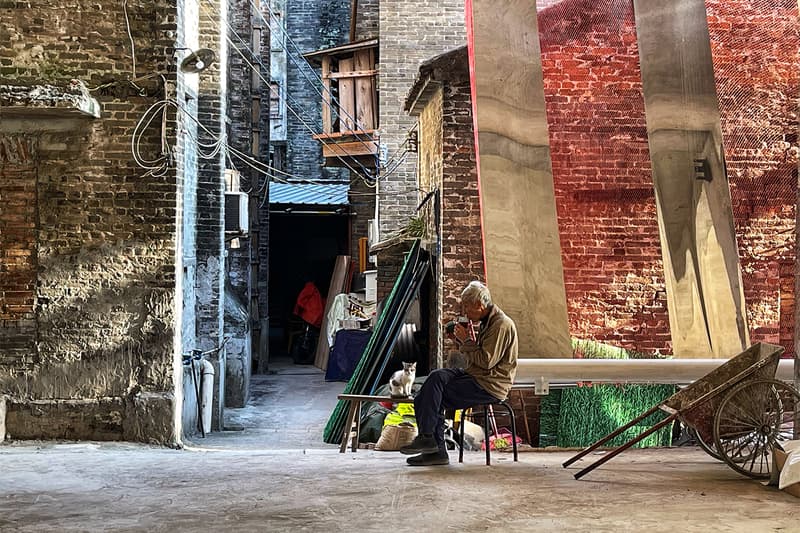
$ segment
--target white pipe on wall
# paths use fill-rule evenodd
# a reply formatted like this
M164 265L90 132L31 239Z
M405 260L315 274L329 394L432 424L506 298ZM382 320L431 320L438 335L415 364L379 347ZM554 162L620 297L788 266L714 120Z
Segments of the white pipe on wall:
M544 383L557 384L567 384L583 381L621 383L690 384L725 363L729 359L576 359L558 358L524 359L520 358L518 362L515 384L534 384L544 378ZM787 381L793 381L793 359L780 359L775 378Z
M202 426L205 434L211 433L212 410L214 386L214 377L215 373L214 366L207 360L201 358L201 399Z

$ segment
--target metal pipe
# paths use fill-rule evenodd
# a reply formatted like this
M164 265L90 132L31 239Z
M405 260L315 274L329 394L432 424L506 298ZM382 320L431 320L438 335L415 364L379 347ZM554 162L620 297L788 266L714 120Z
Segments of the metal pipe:
M544 378L545 382L552 385L567 384L583 381L621 383L690 384L725 363L729 359L574 359L560 358L548 359L544 358L530 359L520 358L518 362L515 384L534 384ZM786 381L793 381L794 359L780 359L775 378Z

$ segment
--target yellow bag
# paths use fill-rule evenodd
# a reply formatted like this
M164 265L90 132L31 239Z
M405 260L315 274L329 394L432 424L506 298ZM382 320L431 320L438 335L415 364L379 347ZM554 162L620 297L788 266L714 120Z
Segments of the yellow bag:
M384 419L383 426L394 426L406 423L416 426L416 422L414 408L413 404L407 403L401 403L396 406L395 410L388 413L387 414Z

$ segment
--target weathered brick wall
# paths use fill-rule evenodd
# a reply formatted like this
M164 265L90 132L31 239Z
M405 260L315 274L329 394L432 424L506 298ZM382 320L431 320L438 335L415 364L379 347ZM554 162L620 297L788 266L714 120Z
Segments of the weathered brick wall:
M652 181L632 2L622 3L607 0L600 2L566 1L538 11L545 94L564 273L571 335L580 338L590 338L639 351L669 353L671 349L666 297L655 202Z
M258 153L253 154L253 120L258 121L260 117L253 117L253 91L260 92L261 78L269 80L269 72L261 72L263 67L259 47L251 51L254 23L260 26L262 21L251 14L250 0L237 0L228 4L229 27L227 34L236 47L231 46L228 64L228 86L234 88L228 92L227 111L229 121L228 132L229 144L232 148L257 159ZM249 310L251 302L251 291L258 289L251 286L251 269L254 263L250 258L258 252L251 249L250 238L239 238L236 242L237 247L227 246L226 274L227 280L224 322L225 335L231 337L226 346L225 406L230 407L244 407L249 397L249 378L251 370L252 350ZM240 189L257 196L261 181L259 173L243 163L240 159L234 158L235 166L240 172ZM253 80L257 80L257 86L253 89Z
M375 188L369 186L362 180L358 179L352 183L348 194L350 205L350 233L352 237L350 240L351 248L350 252L352 260L358 265L359 257L359 238L368 236L368 228L369 220L374 218L375 214ZM366 269L371 270L368 253Z
M426 231L426 238L438 244L437 227L436 222L439 216L442 181L442 90L439 86L428 100L419 117L419 125L417 132L419 141L418 146L419 187L427 200L416 214L424 219ZM431 270L434 281L425 301L429 303L427 322L429 328L427 332L430 368L441 367L444 359L439 340L441 336L441 320L442 276L441 257L437 250L431 258L432 262ZM427 196L431 192L434 196Z
M38 342L29 360L36 362L17 380L6 367L0 368L0 393L11 394L7 432L32 438L90 438L101 432L105 437L173 443L173 355L175 283L176 221L179 189L173 172L160 177L148 176L132 160L130 143L133 129L145 110L161 96L160 77L137 81L145 96L124 80L134 77L130 45L122 4L78 1L67 6L6 4L0 14L0 84L66 83L72 77L85 80L101 105L102 119L27 118L18 123L4 116L0 125L5 140L15 127L27 131L36 148L27 159L37 171L12 178L26 180L25 186L13 184L4 164L0 190L10 187L29 193L35 189L37 216L28 218L38 233L36 256L38 271L34 309L38 328ZM174 82L166 68L176 29L176 7L168 2L132 1L127 3L131 34L136 44L136 75L161 71ZM59 406L83 422L58 427L46 423L48 406L67 399L81 400ZM160 152L160 128L150 128L142 138L141 151L151 159ZM7 206L15 212L8 220L30 215L28 203ZM22 250L18 243L9 249L4 241L2 254ZM27 415L30 398L43 403ZM30 317L30 296L19 311ZM109 402L115 406L109 413L104 408Z
M379 37L379 28L380 0L357 0L357 15L356 32L355 41Z
M403 2L383 2L380 7L380 59L379 63L380 119L380 143L387 148L390 159L399 150L415 120L403 112L404 100L416 77L421 62L466 43L464 20L464 3L460 0L411 0ZM379 189L380 199L380 225L381 239L403 227L411 217L420 197L409 193L417 189L415 158L410 157L394 172L381 181Z
M343 179L349 175L349 170L323 167L322 143L312 138L313 134L322 132L321 110L322 106L322 88L319 69L312 70L301 54L346 43L349 39L350 0L311 0L300 3L291 3L287 6L286 21L287 32L291 41L287 40L287 103L295 112L288 111L287 142L287 171L302 179Z
M465 78L466 72L462 72L460 77L456 77L445 84L443 102L443 147L442 230L443 282L443 318L460 315L460 293L471 280L485 281L485 273L476 162L475 158L473 121L469 78Z
M247 62L259 68L260 57L250 52L250 37L252 29L250 0L236 0L229 4L228 13L230 28L227 33L241 53L231 47L229 57L229 65L227 74L229 87L236 87L228 93L228 142L230 146L241 152L252 155L252 94L251 87L252 69ZM230 284L240 299L245 302L249 301L249 282L250 248L248 239L240 239L239 248L229 249L226 267ZM240 171L241 191L250 191L258 180L257 173L239 160L234 158L235 167ZM266 78L269 73L263 73Z
M224 328L224 293L225 273L224 240L224 171L226 162L223 150L212 157L202 157L198 166L197 209L197 303L196 307L198 347L203 350L213 350L222 344ZM225 55L221 56L199 76L197 119L205 127L198 132L199 142L212 146L226 131L227 95L227 64ZM226 3L206 1L199 5L201 13L199 21L200 37L205 46L217 50L223 44L228 25ZM224 408L225 351L210 354L207 358L215 367L212 418L212 430L221 430Z
M723 140L737 234L748 320L752 342L763 341L782 344L790 355L794 352L794 234L798 154L798 51L800 44L798 32L798 3L793 0L706 0L706 6L717 92L719 97Z
M36 152L36 142L30 135L0 135L0 369L5 369L13 375L20 375L32 368L36 353L36 325L34 308L37 274L37 227Z

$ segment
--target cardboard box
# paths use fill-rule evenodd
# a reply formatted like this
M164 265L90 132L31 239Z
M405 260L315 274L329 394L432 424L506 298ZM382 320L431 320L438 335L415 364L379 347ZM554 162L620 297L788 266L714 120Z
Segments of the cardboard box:
M776 465L779 471L782 471L787 459L788 453L776 447L773 452L775 455L775 459ZM791 485L781 490L796 497L800 499L800 482Z

